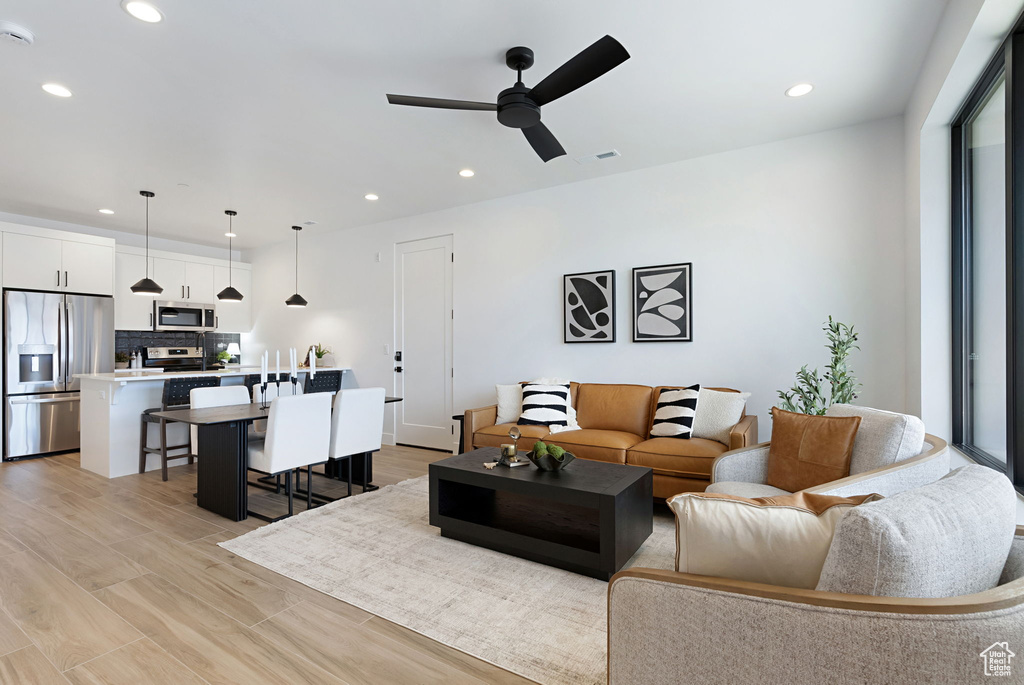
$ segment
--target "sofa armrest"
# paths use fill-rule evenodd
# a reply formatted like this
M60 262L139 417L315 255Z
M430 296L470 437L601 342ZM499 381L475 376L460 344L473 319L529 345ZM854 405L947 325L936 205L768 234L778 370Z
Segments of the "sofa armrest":
M876 682L906 684L925 682L944 685L986 682L979 653L989 645L1024 631L1024 579L974 595L940 599L869 597L795 589L660 570L634 568L615 575L608 588L608 685L675 685L681 681L712 685L757 682L781 683Z
M877 493L886 497L934 482L950 471L950 457L947 444L944 440L927 434L925 440L927 449L922 453L907 460L806 489L805 492L847 497L865 494Z
M757 444L758 430L758 423L757 414L744 416L730 431L730 450L734 450L752 446Z
M489 406L475 409L466 410L463 425L464 444L467 451L474 450L473 439L474 434L479 430L486 427L495 425L497 417L497 404Z
M723 453L713 461L711 472L711 482L734 481L756 483L764 483L767 472L767 460L770 447L770 443L762 443L756 445Z

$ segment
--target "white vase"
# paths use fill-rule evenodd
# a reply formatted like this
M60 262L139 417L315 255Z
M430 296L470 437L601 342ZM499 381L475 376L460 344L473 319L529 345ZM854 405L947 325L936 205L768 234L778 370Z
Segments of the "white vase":
M317 362L318 367L321 366L324 368L331 368L335 367L336 363L335 357L333 353L325 353L323 357L318 359Z

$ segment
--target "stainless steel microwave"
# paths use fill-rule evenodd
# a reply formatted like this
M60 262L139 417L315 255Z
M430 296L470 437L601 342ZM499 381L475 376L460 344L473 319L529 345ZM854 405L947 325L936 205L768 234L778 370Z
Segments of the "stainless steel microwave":
M175 331L207 332L216 330L216 305L187 302L161 301L154 301L154 331L162 332Z

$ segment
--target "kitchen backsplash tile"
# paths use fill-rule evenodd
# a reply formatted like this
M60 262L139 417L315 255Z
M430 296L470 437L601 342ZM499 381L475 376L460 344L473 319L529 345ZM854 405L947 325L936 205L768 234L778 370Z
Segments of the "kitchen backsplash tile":
M130 354L143 347L195 347L199 345L199 333L189 332L119 331L115 331L115 346L116 352L124 352ZM205 340L205 355L208 361L212 363L215 359L216 354L226 349L229 343L240 343L240 334L216 333L206 333Z

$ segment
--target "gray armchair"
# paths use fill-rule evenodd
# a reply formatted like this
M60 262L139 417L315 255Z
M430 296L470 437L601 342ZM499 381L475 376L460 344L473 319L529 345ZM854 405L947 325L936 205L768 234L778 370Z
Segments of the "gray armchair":
M860 416L862 420L854 444L849 477L806 489L810 493L846 496L877 493L888 496L933 482L949 472L949 451L946 441L925 432L923 423L917 417L853 405L832 405L826 414L830 416ZM754 498L790 493L765 483L770 442L724 453L712 465L711 482L706 491Z
M699 683L703 685L731 685L743 682L966 685L999 682L1024 682L1024 526L1014 527L1016 496L1006 477L975 464L959 469L937 482L853 509L840 520L817 589L800 589L657 569L633 568L614 575L608 589L608 685Z

